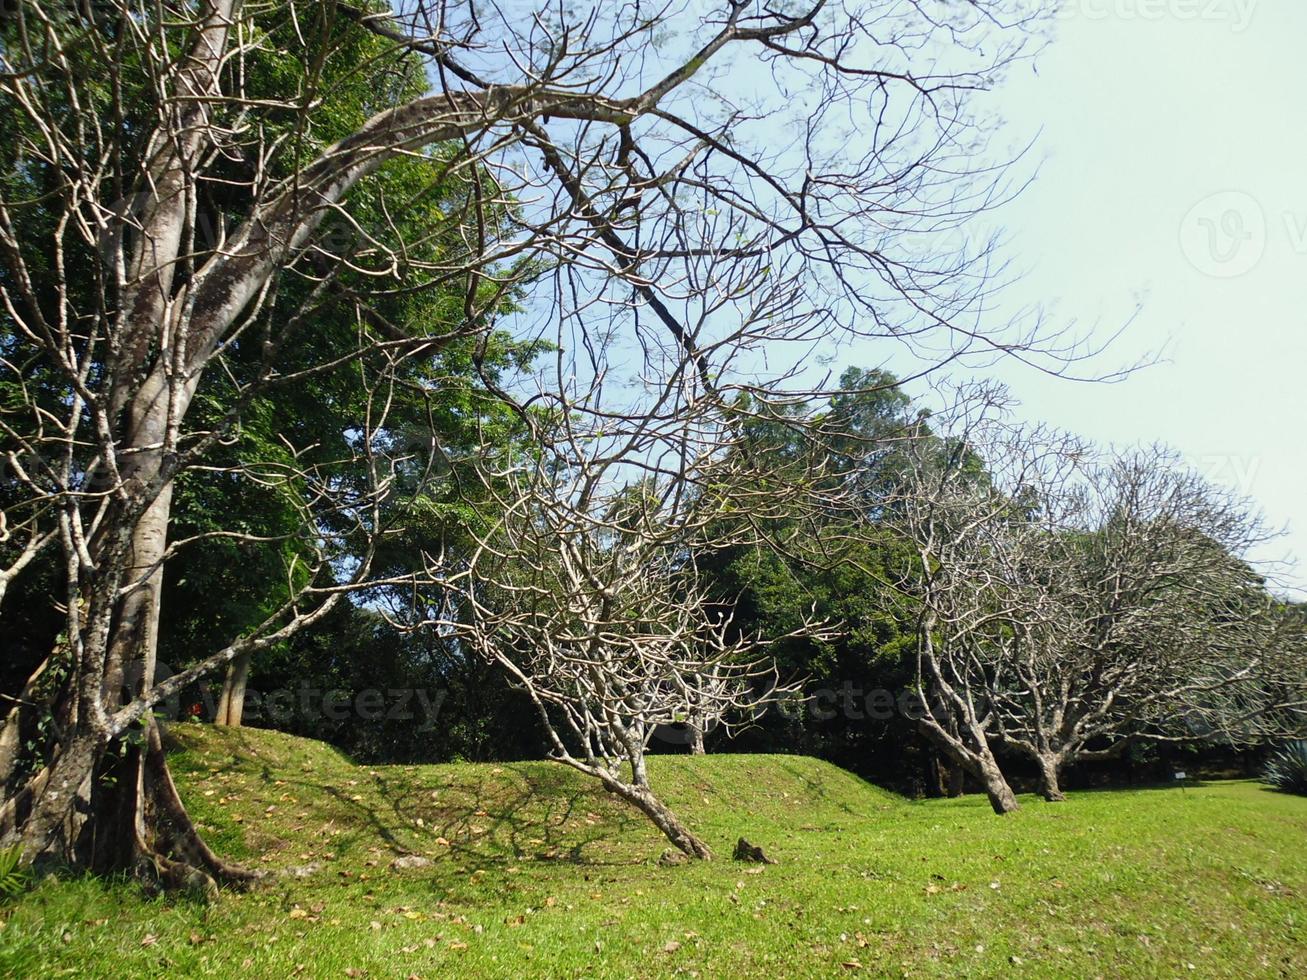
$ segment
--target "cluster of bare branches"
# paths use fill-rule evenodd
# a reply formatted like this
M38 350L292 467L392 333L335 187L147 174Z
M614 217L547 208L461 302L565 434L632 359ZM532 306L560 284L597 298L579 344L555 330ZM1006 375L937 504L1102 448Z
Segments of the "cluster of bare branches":
M1152 448L1095 461L1083 469L1083 482L1071 487L1065 513L1040 562L1046 570L1039 591L1045 606L1032 639L1014 660L1015 692L998 696L994 721L999 742L1027 756L1039 766L1046 798L1061 798L1057 774L1065 764L1118 755L1135 739L1255 744L1300 733L1307 716L1307 667L1301 630L1246 561L1247 552L1267 535L1248 502L1201 479L1167 451Z
M690 724L698 730L747 724L787 691L766 651L783 637L760 638L736 629L730 605L708 593L696 561L702 551L760 538L760 528L770 520L801 513L812 487L792 479L763 496L757 459L741 451L731 434L742 418L717 419L700 414L706 400L669 398L667 416L614 436L583 424L592 414L574 411L558 418L531 450L485 461L479 472L491 516L470 555L429 555L427 574L441 598L421 604L430 613L409 621L421 628L444 630L468 650L500 664L535 705L555 759L591 776L645 813L674 845L695 858L710 858L711 850L657 797L650 783L645 751L660 727ZM809 621L801 631L820 637L827 627Z
M1002 754L1023 757L1038 768L1046 799L1061 800L1059 773L1067 764L1116 757L1136 740L1259 742L1300 733L1307 721L1307 649L1300 624L1245 560L1249 550L1267 536L1250 503L1201 479L1172 454L1159 448L1104 453L1066 435L1017 426L994 413L991 397L971 397L944 434L923 434L903 450L906 477L877 516L910 543L916 555L896 584L918 607L916 674L922 700L921 729L983 785L996 812L1007 813L1019 806L999 764Z
M662 492L686 492L676 432L718 432L743 395L773 405L821 388L798 368L815 347L841 335L897 339L923 358L922 371L970 353L1007 353L1057 368L1087 352L1070 338L1042 334L1037 320L990 326L977 319L1002 276L989 240L970 242L964 220L1000 204L1012 190L1000 161L988 162L974 100L1022 54L1043 3L997 0L942 5L900 0L774 6L749 0L573 5L418 1L390 11L373 6L207 0L165 5L127 0L81 5L34 0L13 5L0 40L0 89L12 177L0 187L4 487L0 589L42 561L59 569L64 642L50 655L63 669L56 730L8 779L0 833L21 840L26 852L112 867L143 856L168 870L166 853L221 875L225 870L190 831L158 838L161 826L190 828L167 778L150 709L184 685L308 626L351 590L376 587L375 547L390 531L391 465L383 449L391 385L413 362L469 337L485 389L519 415L546 457L557 421L574 422ZM346 439L350 459L307 464L304 446L290 445L283 468L243 467L238 479L280 483L302 501L309 570L288 570L288 600L263 624L239 637L218 637L190 669L154 684L163 566L185 555L186 542L168 539L176 479L205 467L254 400L354 362L370 396ZM506 381L484 367L495 329L553 345L553 369ZM393 320L387 301L435 291L457 299L458 314L436 324ZM418 159L431 169L397 196L374 187L366 216L355 200L391 167ZM354 318L353 342L319 347L315 324L344 307ZM336 118L322 108L362 72L367 80L359 118ZM719 510L738 514L769 494L730 480ZM108 753L133 726L144 726L153 762L133 749L121 764ZM219 419L200 424L195 407L219 386L227 393ZM563 520L557 563L581 544ZM388 569L382 580L413 583L427 571ZM690 620L713 643L712 615L695 614ZM572 514L588 515L598 499L565 501ZM268 91L268 77L293 79L288 91ZM429 227L404 224L420 208ZM730 455L729 438L704 455ZM332 62L347 47L357 64ZM140 678L124 694L118 676Z

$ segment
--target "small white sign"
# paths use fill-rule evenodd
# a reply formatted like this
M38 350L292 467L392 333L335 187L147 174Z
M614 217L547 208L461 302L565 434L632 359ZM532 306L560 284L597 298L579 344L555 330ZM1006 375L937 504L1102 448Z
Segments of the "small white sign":
M1174 773L1177 780L1182 780L1188 777L1185 771L1178 771Z

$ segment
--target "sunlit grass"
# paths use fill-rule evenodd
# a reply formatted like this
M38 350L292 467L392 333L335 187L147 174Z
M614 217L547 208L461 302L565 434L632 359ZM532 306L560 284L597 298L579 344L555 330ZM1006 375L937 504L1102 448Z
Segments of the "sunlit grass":
M1307 801L1239 781L1181 789L1074 794L1063 806L1028 798L1016 816L996 818L981 797L912 804L817 760L785 756L659 757L653 767L654 784L719 854L713 863L664 866L657 861L667 844L642 818L579 776L549 763L359 768L321 744L271 733L181 726L174 764L185 799L219 850L268 870L270 884L207 907L181 898L148 899L129 883L49 879L8 911L0 939L0 974L23 976L558 976L823 976L858 972L899 975L1307 976ZM754 868L729 859L740 834L765 848L780 864ZM404 855L429 859L425 866L394 870L391 862Z

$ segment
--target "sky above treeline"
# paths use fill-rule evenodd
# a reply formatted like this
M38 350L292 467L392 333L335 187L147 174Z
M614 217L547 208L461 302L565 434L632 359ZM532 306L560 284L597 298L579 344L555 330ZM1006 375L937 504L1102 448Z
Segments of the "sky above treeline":
M1288 533L1256 554L1284 590L1307 599L1307 567L1285 568L1280 561L1307 558L1307 464L1302 447L1307 405L1307 113L1301 77L1302 45L1307 36L1307 4L1285 0L1067 0L1050 43L1033 63L1018 66L993 98L1005 121L1004 137L1015 146L1036 137L1037 180L1000 215L1012 260L1026 273L1005 295L1012 308L1043 303L1051 316L1108 334L1129 323L1102 366L1160 352L1160 362L1116 384L1079 384L1007 365L991 369L1022 402L1019 413L1103 442L1126 445L1159 441L1174 447L1197 470L1258 500L1272 525Z
M985 330L1038 306L1052 331L1062 326L1102 339L1121 333L1107 353L1072 370L1077 375L1103 375L1140 360L1151 364L1114 383L1077 382L999 359L958 367L953 379L984 377L1004 382L1020 404L1016 414L1119 448L1157 443L1169 446L1203 476L1254 499L1281 536L1253 554L1278 591L1307 601L1307 465L1298 431L1307 419L1307 124L1299 66L1307 27L1307 4L1293 0L1063 0L1048 42L1035 57L1015 65L1000 87L982 95L981 111L1002 119L990 134L997 158L1024 152L1011 171L1014 180L1034 179L1016 199L980 221L980 231L1000 229L1007 242L998 257L1019 273L987 312ZM849 365L885 366L909 377L922 367L880 341L846 344L811 370L817 375ZM770 79L745 61L712 82L747 93ZM673 57L681 49L671 44L647 57ZM693 23L689 0L676 24ZM922 384L909 390L929 403Z

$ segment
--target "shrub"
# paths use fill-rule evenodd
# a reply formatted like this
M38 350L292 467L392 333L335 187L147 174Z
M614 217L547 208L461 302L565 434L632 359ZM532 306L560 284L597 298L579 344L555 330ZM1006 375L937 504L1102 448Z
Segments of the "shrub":
M28 869L21 864L22 847L0 848L0 903L11 901L25 890L29 881Z
M1307 796L1307 740L1300 740L1290 743L1269 758L1262 780L1281 791Z

